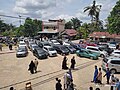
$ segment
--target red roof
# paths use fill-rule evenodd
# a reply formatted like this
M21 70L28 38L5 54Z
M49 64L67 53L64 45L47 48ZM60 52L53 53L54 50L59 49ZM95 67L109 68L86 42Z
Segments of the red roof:
M74 36L77 35L77 31L73 29L65 29L65 33L70 36Z
M88 36L90 36L90 37L103 38L103 37L106 38L120 38L120 35L115 34L111 34L108 32L94 32Z

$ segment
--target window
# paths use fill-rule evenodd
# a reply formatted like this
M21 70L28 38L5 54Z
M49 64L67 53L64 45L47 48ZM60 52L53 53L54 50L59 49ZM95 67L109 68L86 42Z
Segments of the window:
M113 52L116 54L120 54L120 52Z
M111 63L114 64L120 64L120 61L114 60L112 60Z
M89 48L86 49L97 51L100 51L98 49L94 48L87 47Z

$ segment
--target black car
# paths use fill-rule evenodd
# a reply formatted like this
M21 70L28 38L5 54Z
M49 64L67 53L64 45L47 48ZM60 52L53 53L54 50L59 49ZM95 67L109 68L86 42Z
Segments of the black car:
M61 45L54 45L53 47L57 52L58 54L65 55L63 54L68 55L69 53L69 51L65 46Z
M43 48L45 46L52 46L48 43L50 42L45 41L45 42L42 41L41 43L40 41L36 44L40 47Z
M69 45L64 46L68 49L71 54L73 54L77 51L76 50L73 46Z
M33 55L37 57L39 59L44 59L48 58L48 53L41 48L37 49L39 48L35 49L33 52Z

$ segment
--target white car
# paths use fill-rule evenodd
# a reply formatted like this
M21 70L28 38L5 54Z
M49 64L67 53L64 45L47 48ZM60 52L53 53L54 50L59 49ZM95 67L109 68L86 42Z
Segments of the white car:
M70 45L67 41L63 41L63 45Z
M49 56L57 56L57 51L53 48L50 46L46 46L48 47L43 47L46 52L48 52Z
M22 47L22 46L26 47L27 46L25 42L24 41L20 41L18 47Z
M91 46L87 46L86 49L89 51L100 54L100 57L104 57L108 56L107 52L103 50L102 50L98 47Z
M112 50L116 49L116 45L114 44L108 44L109 48L114 49Z
M56 40L51 40L52 43L56 45L62 45Z
M120 58L119 57L109 56L111 57L107 57L103 59L102 64L102 69L106 71L106 70L108 67L111 72L112 73L120 72Z
M120 57L120 50L114 50L111 55L113 56Z

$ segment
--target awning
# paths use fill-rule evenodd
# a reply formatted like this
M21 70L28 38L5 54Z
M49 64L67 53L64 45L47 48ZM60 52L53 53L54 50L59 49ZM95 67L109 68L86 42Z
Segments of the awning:
M44 33L48 34L52 34L59 33L58 31L39 31L38 34L44 34Z

